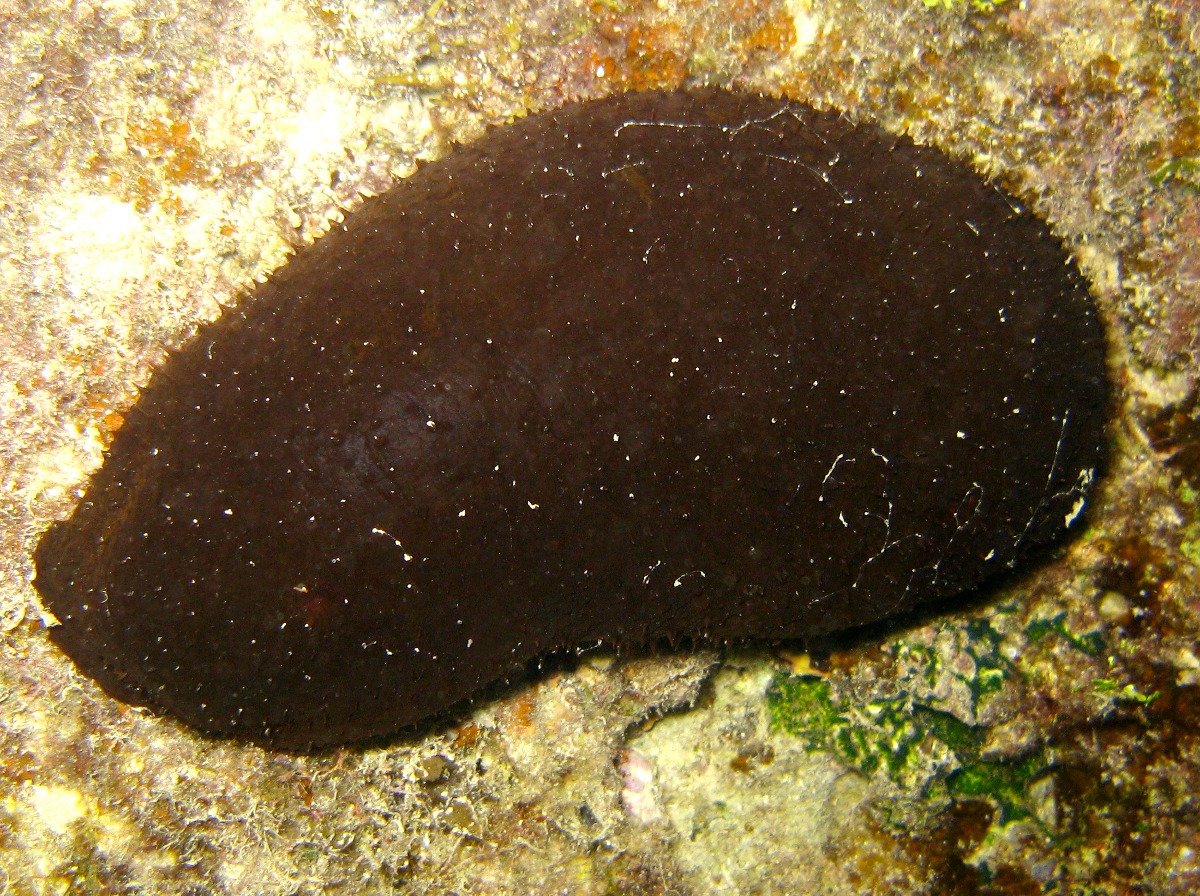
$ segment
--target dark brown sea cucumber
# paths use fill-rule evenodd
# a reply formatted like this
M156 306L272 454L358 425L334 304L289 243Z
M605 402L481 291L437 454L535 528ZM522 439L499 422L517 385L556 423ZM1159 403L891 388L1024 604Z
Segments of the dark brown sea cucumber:
M631 645L684 636L715 640L805 637L879 620L978 585L1064 533L1079 515L1103 457L1106 393L1103 332L1085 286L1057 239L1008 195L937 151L790 101L709 90L626 94L527 117L433 163L365 206L171 357L145 390L72 518L51 528L36 549L37 589L61 623L50 637L113 696L174 714L199 728L295 750L389 733L443 711L548 651L597 640Z

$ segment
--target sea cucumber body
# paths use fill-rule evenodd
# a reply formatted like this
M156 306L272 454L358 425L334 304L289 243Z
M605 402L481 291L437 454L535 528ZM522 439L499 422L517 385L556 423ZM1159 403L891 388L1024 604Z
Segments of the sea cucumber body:
M72 519L52 527L37 549L37 588L61 623L51 637L114 696L173 713L200 728L295 750L389 733L443 711L550 650L588 643L644 644L662 638L800 638L878 620L977 585L1063 533L1079 513L1101 460L1106 396L1103 335L1085 287L1047 227L995 187L935 150L786 101L714 91L624 95L528 117L449 154L370 202L172 356L144 391Z

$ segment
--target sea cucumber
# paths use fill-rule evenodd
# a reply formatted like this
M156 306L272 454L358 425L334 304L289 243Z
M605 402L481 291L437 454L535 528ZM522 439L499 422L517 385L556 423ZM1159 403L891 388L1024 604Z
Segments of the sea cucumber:
M1081 513L1104 456L1107 395L1103 330L1084 282L1058 239L1006 192L937 150L793 101L715 90L624 94L525 117L451 153L369 202L171 356L142 393L71 519L52 526L36 549L37 589L59 622L49 636L112 696L177 716L198 728L292 750L386 735L445 712L548 652L587 643L652 644L668 639L799 639L880 620L979 585L1064 535Z

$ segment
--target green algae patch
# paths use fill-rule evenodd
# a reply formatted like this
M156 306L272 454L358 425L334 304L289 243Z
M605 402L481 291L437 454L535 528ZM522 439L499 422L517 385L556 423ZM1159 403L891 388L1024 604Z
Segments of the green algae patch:
M1028 790L1034 779L1049 769L1049 764L1043 750L1022 759L1006 762L994 762L976 761L965 766L950 778L948 785L951 795L958 800L982 799L994 804L999 811L993 822L1002 826L1020 820L1034 817Z
M1113 678L1101 678L1093 681L1093 691L1098 695L1139 704L1145 706L1151 704L1161 696L1161 692L1157 691L1146 693L1140 690L1132 683L1123 685Z
M835 705L828 683L818 678L778 676L772 683L768 691L768 704L773 728L784 731L801 739L808 750L832 750L831 739L833 732L840 730L850 723Z
M859 705L837 695L828 680L812 677L795 677L780 673L767 690L767 706L773 730L798 738L808 752L822 751L833 754L841 763L867 776L882 776L908 797L916 797L936 805L964 799L984 799L996 808L994 823L1001 826L1033 815L1027 788L1035 778L1049 769L1049 759L1044 750L1016 760L994 761L982 756L988 729L967 724L945 712L914 702L910 694Z
M1011 678L1013 673L1013 664L1001 653L1000 646L1003 636L991 623L989 619L977 619L969 622L967 626L967 637L975 663L975 674L966 681L977 706L1001 690L1005 682Z
M1050 635L1057 635L1077 650L1091 657L1101 657L1106 649L1106 640L1103 632L1097 631L1078 634L1070 630L1066 622L1066 612L1061 612L1048 618L1032 620L1025 628L1025 634L1031 644L1035 644Z
M1150 175L1150 179L1154 186L1160 187L1168 183L1176 183L1182 185L1192 192L1200 194L1200 157L1176 157L1168 160L1161 165Z
M970 713L964 720L971 724L990 698L1001 691L1014 674L1013 664L1000 649L1004 636L991 619L982 618L970 621L962 630L942 629L928 643L907 639L899 642L892 648L897 664L908 671L909 683L907 688L913 700L935 709L947 709L961 717L964 711Z
M976 11L985 12L992 12L1001 6L1005 4L1006 0L922 0L923 5L930 9L936 8L951 9L968 5Z
M1200 567L1200 508L1200 491L1185 481L1179 484L1177 493L1181 509L1188 515L1188 520L1182 528L1182 535L1180 543L1180 551L1193 566Z

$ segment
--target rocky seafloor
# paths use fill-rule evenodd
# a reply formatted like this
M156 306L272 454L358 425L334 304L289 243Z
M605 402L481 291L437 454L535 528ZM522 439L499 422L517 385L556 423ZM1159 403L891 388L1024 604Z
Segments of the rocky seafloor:
M238 2L0 3L0 703L0 893L293 894L459 893L1186 894L1200 889L1200 18L1193 2L1124 3L1107 0L788 2ZM1089 280L1108 331L1115 413L1110 464L1079 537L1019 579L946 611L811 645L764 645L625 656L596 652L512 687L448 725L380 744L300 757L216 739L108 698L50 644L32 585L31 549L50 521L68 514L147 375L170 349L366 195L513 115L615 91L692 84L762 90L841 109L964 158L1050 220Z

